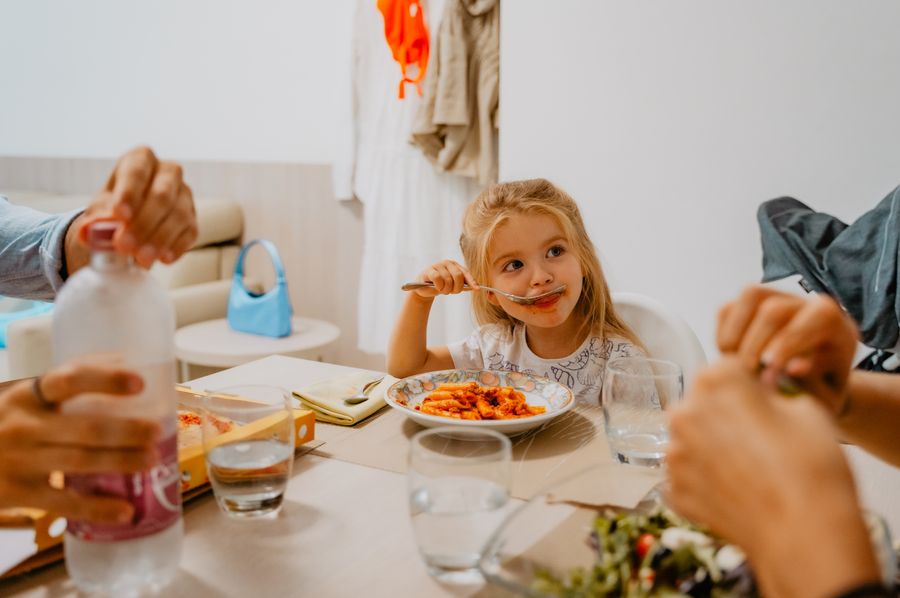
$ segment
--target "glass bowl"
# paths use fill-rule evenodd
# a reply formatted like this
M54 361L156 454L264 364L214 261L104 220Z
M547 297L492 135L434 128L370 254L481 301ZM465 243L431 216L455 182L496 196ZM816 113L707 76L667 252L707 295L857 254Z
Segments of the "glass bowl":
M757 596L755 582L741 551L710 536L668 510L663 503L658 486L634 509L585 505L564 501L566 495L574 495L573 489L590 483L610 470L601 466L592 466L544 490L511 513L490 538L483 551L478 567L487 581L522 596L533 598L556 598L563 596L626 595L619 580L630 579L629 596L655 596L661 584L669 584L683 594L709 595L715 582L718 596ZM888 529L883 519L870 511L865 516L886 583L893 583L897 564ZM609 562L626 563L625 568L602 567L599 581L592 581L601 549ZM672 528L653 544L640 547L642 531L653 529L658 532L663 528ZM617 523L612 529L603 528L613 520ZM615 551L621 560L616 562L610 555ZM687 570L694 573L694 579L687 578ZM598 515L604 515L604 522L597 523Z

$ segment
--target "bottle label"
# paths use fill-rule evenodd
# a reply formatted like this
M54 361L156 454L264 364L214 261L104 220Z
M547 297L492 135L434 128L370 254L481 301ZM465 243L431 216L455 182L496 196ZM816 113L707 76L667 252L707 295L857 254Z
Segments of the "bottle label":
M160 462L149 470L132 474L82 474L66 476L66 487L82 494L123 498L132 504L134 512L131 522L123 524L101 524L85 521L68 520L67 531L82 540L99 542L132 539L154 534L167 528L176 522L181 513L180 470L177 460L177 444L176 433L158 443Z

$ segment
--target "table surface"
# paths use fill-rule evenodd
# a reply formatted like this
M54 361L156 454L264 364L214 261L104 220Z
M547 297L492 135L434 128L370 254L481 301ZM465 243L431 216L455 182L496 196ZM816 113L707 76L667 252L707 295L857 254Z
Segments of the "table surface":
M490 586L445 587L428 576L417 551L407 513L406 476L309 453L296 458L283 513L277 520L252 522L230 520L220 513L210 494L186 504L184 553L178 578L165 591L165 596L269 596L292 595L327 596L510 596ZM295 388L354 371L347 367L280 356L273 356L193 381L198 388L243 383L266 383ZM864 504L886 516L895 534L900 533L900 519L896 497L900 495L900 473L848 446ZM77 596L61 563L0 586L0 594L20 596ZM326 438L335 427L317 424L317 438Z
M175 333L176 357L184 362L214 367L232 367L272 355L293 355L326 346L339 338L340 330L336 325L322 320L296 316L292 318L293 331L290 336L278 338L233 331L225 318L201 322L180 328Z

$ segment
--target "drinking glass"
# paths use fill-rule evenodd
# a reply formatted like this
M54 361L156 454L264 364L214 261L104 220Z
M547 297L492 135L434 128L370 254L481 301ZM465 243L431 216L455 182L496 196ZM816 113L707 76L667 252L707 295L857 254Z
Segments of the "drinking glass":
M290 393L280 387L264 385L242 385L217 389L204 398L201 427L208 474L216 500L225 514L237 518L252 518L278 515L292 467L294 451L293 414Z
M681 368L678 364L668 361L643 357L622 357L611 359L607 366L602 395L602 406L606 432L612 457L619 462L656 468L663 464L669 441L669 435L666 412L681 400L683 393L683 376Z
M477 565L486 542L509 510L509 492L511 453L511 441L504 435L491 430L463 429L455 427L436 427L419 432L411 440L408 474L410 514L417 544L430 574L442 582L468 584L483 581Z

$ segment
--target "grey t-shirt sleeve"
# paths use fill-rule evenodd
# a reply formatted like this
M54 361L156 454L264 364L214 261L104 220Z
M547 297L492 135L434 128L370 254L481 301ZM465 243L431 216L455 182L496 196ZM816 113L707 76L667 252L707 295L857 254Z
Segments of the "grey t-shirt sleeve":
M484 367L481 329L476 329L470 336L463 340L452 343L447 346L454 364L454 367L458 369L480 369Z
M61 273L64 263L64 245L66 232L73 221L83 210L77 210L63 214L47 214L27 207L11 205L5 197L0 196L0 294L20 298L52 301L64 282Z

